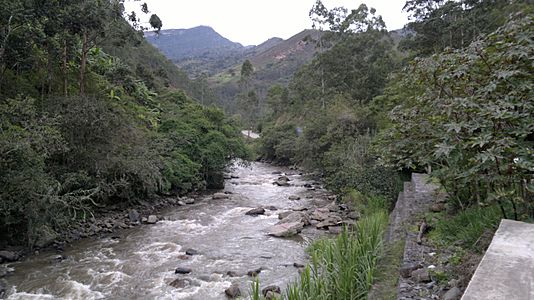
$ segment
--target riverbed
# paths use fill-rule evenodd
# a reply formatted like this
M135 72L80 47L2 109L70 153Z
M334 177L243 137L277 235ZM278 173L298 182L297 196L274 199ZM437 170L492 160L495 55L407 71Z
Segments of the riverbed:
M298 270L293 263L305 264L308 258L305 251L309 242L325 234L322 230L307 226L299 235L289 238L278 238L267 235L268 229L279 221L278 214L287 210L318 207L328 204L328 192L308 180L296 171L261 163L254 162L247 166L235 165L231 172L232 178L226 180L224 192L229 193L229 199L212 199L212 195L206 194L196 200L195 204L171 208L159 213L164 219L153 225L145 225L119 231L104 237L88 238L69 244L61 254L65 259L57 259L58 252L41 253L7 266L15 269L13 274L5 278L8 284L8 299L226 299L224 291L233 284L238 284L246 297L253 279L247 273L252 270L262 269L257 277L263 286L277 285L283 288L298 276ZM290 180L290 186L279 186L272 184L281 174L287 175ZM257 206L266 208L265 215L253 216L244 214ZM190 274L174 274L177 267L192 269ZM185 279L184 286L177 288L169 284L177 279ZM187 249L195 249L194 255L184 255ZM289 196L298 196L301 200L289 200Z

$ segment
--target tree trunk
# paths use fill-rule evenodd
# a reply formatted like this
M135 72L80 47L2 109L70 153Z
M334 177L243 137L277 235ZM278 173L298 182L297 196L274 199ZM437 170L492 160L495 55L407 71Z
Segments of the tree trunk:
M63 94L66 98L68 95L68 85L67 58L67 41L65 38L63 48L63 69L62 67L63 75Z
M85 94L85 83L86 79L85 76L87 59L88 49L88 42L87 33L85 30L83 33L83 41L81 57L80 68L80 76L79 80L80 92L80 96L84 96Z

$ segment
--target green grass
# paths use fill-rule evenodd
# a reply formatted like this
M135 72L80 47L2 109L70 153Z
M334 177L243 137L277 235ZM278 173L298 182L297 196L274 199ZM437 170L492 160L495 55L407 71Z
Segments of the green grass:
M308 249L311 256L311 265L307 266L301 274L299 279L288 287L283 299L293 300L310 299L324 300L365 299L377 273L378 262L383 253L383 235L388 222L388 216L384 210L362 218L357 224L355 230L344 229L342 233L333 239L322 239L314 242ZM257 286L252 288L250 299L261 299L260 290Z
M502 217L499 207L494 206L488 207L472 207L458 213L457 215L450 217L443 215L438 215L438 219L434 224L430 224L435 228L429 234L430 239L438 245L449 245L453 244L471 250L477 250L477 242L485 231L489 230L493 232L497 228Z

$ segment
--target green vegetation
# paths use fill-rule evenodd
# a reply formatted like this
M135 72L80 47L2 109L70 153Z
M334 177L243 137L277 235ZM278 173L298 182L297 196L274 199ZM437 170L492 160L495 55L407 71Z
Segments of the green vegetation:
M456 215L452 217L442 216L430 225L435 228L430 233L430 239L442 246L454 243L468 250L483 251L477 244L481 236L486 232L494 232L497 228L502 217L501 212L497 205L486 208L473 207L460 212Z
M368 291L376 277L378 262L383 253L384 247L382 238L388 221L387 212L383 199L375 198L365 200L368 204L367 209L368 215L359 220L354 228L344 228L343 232L335 238L314 241L308 248L311 258L311 265L307 266L301 274L298 280L289 286L283 298L288 300L309 299L366 299ZM261 299L260 294L259 281L252 286L251 299Z
M201 106L179 88L189 89L190 83L185 75L149 46L134 28L124 20L121 1L45 1L1 1L0 38L0 239L2 246L6 243L25 243L32 246L40 236L54 234L78 219L90 217L94 208L131 203L139 199L147 200L156 195L180 194L209 187L221 187L222 171L228 161L237 157L247 158L248 153L241 139L237 122L228 118L217 108ZM157 27L162 25L155 17L151 19Z
M532 177L534 170L534 141L532 134L534 127L534 113L532 85L532 57L534 53L533 30L533 18L517 15L501 28L461 50L449 51L427 58L415 60L407 70L391 84L384 96L387 100L396 101L398 94L405 96L390 114L392 125L382 132L378 148L384 158L397 167L412 168L431 166L435 176L448 193L453 204L462 208L477 205L498 204L502 210L502 217L520 219L534 216ZM512 207L512 214L507 214L503 208L509 203Z

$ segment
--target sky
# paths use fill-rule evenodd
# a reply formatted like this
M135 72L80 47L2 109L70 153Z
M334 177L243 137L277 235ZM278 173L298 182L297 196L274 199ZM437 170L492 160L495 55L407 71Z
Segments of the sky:
M288 38L307 28L311 28L312 23L309 18L308 13L316 0L181 0L145 0L141 2L131 0L126 2L126 11L137 9L142 2L146 2L151 13L157 14L163 22L163 29L171 29L190 28L201 25L209 26L226 38L244 45L257 45L272 37ZM365 1L353 0L322 0L323 4L329 9L340 6L350 9L355 9L362 3L375 8L378 14L382 16L389 30L402 28L404 24L408 22L407 14L401 11L406 0L369 0Z

